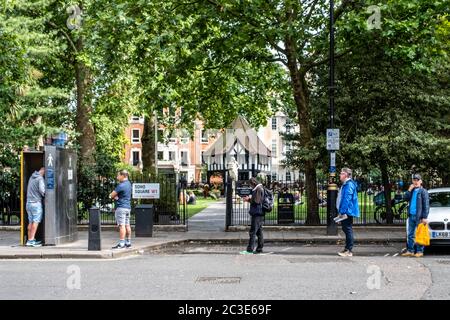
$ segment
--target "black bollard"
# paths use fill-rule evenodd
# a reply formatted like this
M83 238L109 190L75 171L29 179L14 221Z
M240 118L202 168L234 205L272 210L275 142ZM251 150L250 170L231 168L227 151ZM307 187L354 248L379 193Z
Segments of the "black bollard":
M100 212L99 208L93 207L89 210L89 222L88 245L88 250L91 251L100 251L101 249L101 231Z

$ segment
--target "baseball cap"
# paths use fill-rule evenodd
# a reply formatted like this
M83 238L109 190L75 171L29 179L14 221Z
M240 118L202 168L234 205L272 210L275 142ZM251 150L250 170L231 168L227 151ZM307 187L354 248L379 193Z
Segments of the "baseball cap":
M413 174L413 175L412 179L415 180L421 180L422 179L420 174Z

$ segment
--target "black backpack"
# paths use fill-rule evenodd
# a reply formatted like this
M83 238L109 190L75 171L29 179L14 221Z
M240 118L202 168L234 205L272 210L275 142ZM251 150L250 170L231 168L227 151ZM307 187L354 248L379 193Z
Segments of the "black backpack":
M264 214L272 211L273 207L273 195L271 191L265 188L264 189L264 198L262 204L262 210Z

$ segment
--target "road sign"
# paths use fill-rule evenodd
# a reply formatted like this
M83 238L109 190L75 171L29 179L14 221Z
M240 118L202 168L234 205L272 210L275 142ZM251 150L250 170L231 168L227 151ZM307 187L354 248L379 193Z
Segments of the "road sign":
M339 129L327 129L327 150L339 150Z
M160 187L159 183L133 183L132 195L133 199L159 199L160 197Z

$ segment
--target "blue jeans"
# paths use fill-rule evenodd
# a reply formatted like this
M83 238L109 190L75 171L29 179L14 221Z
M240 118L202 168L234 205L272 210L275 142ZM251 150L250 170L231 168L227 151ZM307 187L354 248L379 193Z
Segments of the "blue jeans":
M346 238L346 242L345 249L349 251L352 251L354 243L353 231L352 227L353 221L353 216L348 215L348 218L344 220L341 221L342 229L345 234Z
M419 253L423 253L424 249L424 246L418 245L415 242L415 234L418 224L416 220L416 216L414 215L410 215L408 219L408 229L407 248L408 252L415 253L415 252Z

